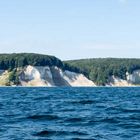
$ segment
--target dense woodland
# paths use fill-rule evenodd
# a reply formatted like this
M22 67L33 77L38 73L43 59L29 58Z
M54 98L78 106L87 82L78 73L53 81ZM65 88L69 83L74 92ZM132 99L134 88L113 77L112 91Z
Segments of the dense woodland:
M68 70L76 72L79 72L79 69L73 66L69 66L69 64L66 64L64 63L59 59L53 56L39 54L29 53L17 53L19 54L14 53L12 54L0 54L0 69L5 70L13 70L14 68L28 66L26 65L39 66L56 66L63 69L64 70Z
M12 69L18 67L22 67L27 65L40 66L51 66L56 65L54 66L62 67L63 65L61 61L55 57L54 56L42 55L30 53L29 54L27 53L14 54L16 53L12 54L0 54L0 69Z
M109 77L113 75L123 79L126 79L126 72L130 73L130 74L135 70L140 69L140 59L128 59L110 58L100 58L96 59L90 59L76 60L68 61L64 62L67 63L71 66L77 67L79 70L81 72L87 76L90 79L95 82L96 82L97 85L106 85L104 84L108 82Z

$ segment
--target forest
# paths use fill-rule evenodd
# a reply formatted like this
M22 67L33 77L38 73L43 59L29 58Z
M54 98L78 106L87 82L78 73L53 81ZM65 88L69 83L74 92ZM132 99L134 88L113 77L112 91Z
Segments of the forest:
M65 63L69 64L71 66L77 67L81 73L82 73L86 76L91 80L93 81L98 85L104 85L109 82L109 77L113 75L120 78L125 80L126 78L126 72L130 73L130 74L135 70L140 69L140 59L136 59L112 58L95 58L93 59L85 59L77 60L65 61Z
M15 53L11 54L0 54L0 69L11 69L19 67L23 67L27 65L40 66L51 66L56 65L54 66L62 67L63 65L64 64L60 60L53 56L44 55L31 53L20 53L18 54Z
M78 68L73 66L68 65L70 64L64 63L59 59L54 56L40 54L30 53L14 53L12 54L0 54L0 69L3 70L13 70L14 68L23 67L28 65L37 66L56 66L64 70L69 70L75 72L80 72Z

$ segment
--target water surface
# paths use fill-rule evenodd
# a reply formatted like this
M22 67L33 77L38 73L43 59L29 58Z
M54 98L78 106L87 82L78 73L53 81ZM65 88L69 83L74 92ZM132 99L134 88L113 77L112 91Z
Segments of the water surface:
M30 140L139 140L140 138L140 88L86 88L17 88L0 88L0 140L23 140L21 139Z

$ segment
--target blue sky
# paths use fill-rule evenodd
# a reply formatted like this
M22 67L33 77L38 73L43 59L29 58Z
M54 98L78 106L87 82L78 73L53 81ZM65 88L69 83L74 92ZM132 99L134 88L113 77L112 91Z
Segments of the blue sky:
M140 58L140 4L140 0L1 0L0 3L0 53L27 52L31 52L54 55L64 60L69 59L89 58L102 57L121 57Z

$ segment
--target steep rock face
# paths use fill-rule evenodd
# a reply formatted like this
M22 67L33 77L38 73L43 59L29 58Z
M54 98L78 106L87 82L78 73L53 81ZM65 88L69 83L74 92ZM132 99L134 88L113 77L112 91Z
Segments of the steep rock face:
M65 71L57 67L39 66L31 66L29 65L25 67L21 69L22 68L17 68L18 71L20 71L19 77L19 81L21 86L96 86L93 81L92 81L88 79L82 74L77 73L65 70ZM140 84L140 70L137 70L132 73L133 74L126 73L126 80L122 79L118 78L120 77L111 76L108 83L106 83L106 86L139 86ZM14 83L9 81L9 76L11 72L0 70L0 86L14 85L12 84Z
M78 74L73 72L67 71L66 70L63 74L63 78L72 86L96 86L93 81L92 81L88 79L82 74Z
M140 70L135 70L135 72L134 70L132 74L128 74L130 73L126 72L126 80L122 79L118 78L120 77L116 77L114 76L110 77L109 82L110 80L109 84L106 85L113 86L139 86L140 84Z
M9 72L8 71L0 70L0 86L5 86L9 85L9 79L8 81L9 77Z
M140 70L135 70L132 74L126 73L127 77L127 81L129 81L131 83L136 84L140 84Z
M62 71L60 68L56 67L43 67L39 66L39 67L32 66L28 65L30 66L25 67L22 71L19 77L21 84L21 86L95 86L95 84L84 76L83 74L80 74L68 71Z
M119 87L124 86L133 86L133 84L126 80L121 79L118 77L112 76L112 78L111 76L109 80L110 82L106 85L109 86L121 86Z
M28 65L30 66L25 67L22 71L19 77L20 81L22 86L54 86L54 84L52 78L52 74L49 67L35 67Z

